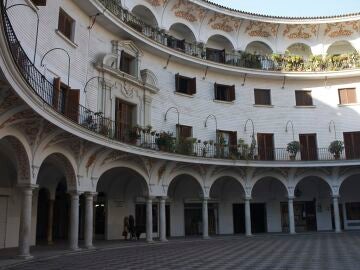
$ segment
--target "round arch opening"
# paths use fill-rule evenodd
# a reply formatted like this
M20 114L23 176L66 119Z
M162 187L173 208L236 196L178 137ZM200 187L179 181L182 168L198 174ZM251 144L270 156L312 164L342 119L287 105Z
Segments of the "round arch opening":
M297 43L290 45L286 50L286 54L300 56L304 58L304 59L308 59L312 54L312 52L311 48L307 44L301 43Z
M327 51L327 54L330 55L335 55L348 54L355 53L356 51L356 50L349 41L337 41L330 45L330 46Z
M153 27L158 27L158 23L156 18L152 11L148 8L142 5L136 5L132 10L132 12L136 17L141 18L142 21L149 25Z
M246 46L245 52L252 54L257 55L265 56L270 55L274 52L273 51L270 47L270 46L263 42L259 41L253 41Z

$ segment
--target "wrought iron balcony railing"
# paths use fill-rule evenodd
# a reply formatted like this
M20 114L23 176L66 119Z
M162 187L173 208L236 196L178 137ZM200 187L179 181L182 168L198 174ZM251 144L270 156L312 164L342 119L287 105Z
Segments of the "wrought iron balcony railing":
M119 0L98 0L102 5L119 19L140 33L158 43L191 56L219 63L238 67L274 71L299 72L314 72L337 71L360 68L360 54L356 53L337 55L330 55L326 57L317 55L311 56L307 59L296 55L282 55L278 54L266 55L256 55L244 52L229 52L208 48L202 43L189 43L184 40L180 40L172 36L157 28L147 24L130 12L122 7Z
M339 159L360 159L360 151L356 152L355 149L346 149L346 153L342 153L335 158L326 148L308 149L302 149L296 156L291 157L285 148L277 148L265 151L257 147L251 147L244 145L228 145L216 143L212 141L206 141L202 142L195 139L176 139L170 133L162 132L158 133L148 128L142 128L138 127L130 128L117 123L110 119L81 105L68 108L69 104L66 105L66 110L54 103L54 96L57 90L53 84L41 73L27 56L16 35L3 5L3 0L1 0L1 9L3 30L8 44L8 47L19 71L28 84L33 90L42 100L46 104L75 123L91 131L116 141L122 142L146 149L196 157L241 160L287 161L288 160L321 160L325 161Z

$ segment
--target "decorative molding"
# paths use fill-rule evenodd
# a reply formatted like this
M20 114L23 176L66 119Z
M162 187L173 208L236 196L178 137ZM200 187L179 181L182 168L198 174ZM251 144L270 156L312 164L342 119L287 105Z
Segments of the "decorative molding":
M261 37L265 38L272 37L276 37L279 26L280 25L275 24L271 24L263 22L251 21L249 21L249 25L246 27L245 32L246 34L247 32L249 36L254 37Z
M146 2L147 2L152 6L156 7L163 6L167 3L168 0L146 0Z
M354 34L354 32L359 32L359 26L358 21L351 21L353 22L335 23L329 23L326 25L326 29L324 31L324 35L329 37L332 38L342 37L346 37L350 36Z
M194 22L201 21L203 20L206 14L206 9L204 8L189 2L186 0L178 0L176 4L173 6L171 10L174 11L174 15L179 18L181 18L190 22Z
M237 18L228 16L224 14L218 13L214 13L214 14L209 20L208 24L211 28L215 30L219 30L227 33L234 32L238 31L241 25L242 21L242 20Z
M316 24L306 24L302 25L286 25L286 27L283 33L284 38L285 36L290 39L309 39L317 36L317 31L318 25Z

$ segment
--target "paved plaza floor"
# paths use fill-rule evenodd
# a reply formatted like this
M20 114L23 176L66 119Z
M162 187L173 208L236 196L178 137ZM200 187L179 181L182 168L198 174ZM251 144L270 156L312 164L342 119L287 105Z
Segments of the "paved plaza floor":
M103 245L96 250L73 253L52 254L48 256L41 256L30 261L7 266L2 269L35 269L39 270L64 269L123 269L135 270L148 269L200 269L279 269L283 270L290 269L302 270L306 269L324 269L328 270L337 269L341 270L350 269L360 269L360 232L349 232L340 234L330 233L298 234L293 236L287 235L261 235L250 237L239 236L217 237L209 240L191 239L175 239L163 244L155 241L152 245L142 242L126 244L122 243L114 244L109 246Z

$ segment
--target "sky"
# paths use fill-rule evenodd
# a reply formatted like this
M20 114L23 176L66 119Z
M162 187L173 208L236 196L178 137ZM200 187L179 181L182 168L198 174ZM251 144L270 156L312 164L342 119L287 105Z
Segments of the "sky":
M340 15L360 12L360 0L209 0L218 4L243 11L257 13L266 15L285 16L319 16Z

